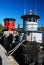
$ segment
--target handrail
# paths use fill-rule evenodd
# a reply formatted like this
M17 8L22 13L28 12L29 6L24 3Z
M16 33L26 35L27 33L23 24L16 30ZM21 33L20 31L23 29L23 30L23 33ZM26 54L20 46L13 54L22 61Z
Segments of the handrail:
M17 43L17 46L7 53L10 55L12 55L20 46L25 40L21 41L18 45Z

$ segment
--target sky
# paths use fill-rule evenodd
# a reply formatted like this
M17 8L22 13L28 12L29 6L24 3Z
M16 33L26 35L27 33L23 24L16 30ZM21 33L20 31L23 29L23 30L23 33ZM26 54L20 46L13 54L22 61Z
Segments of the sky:
M30 9L31 10L36 11L36 14L40 16L40 19L38 21L38 26L40 26L44 25L44 0L0 0L0 24L1 22L4 26L4 18L15 18L16 19L15 23L17 28L18 24L22 24L23 22L21 18L22 15L24 15L24 12L25 8L27 13Z

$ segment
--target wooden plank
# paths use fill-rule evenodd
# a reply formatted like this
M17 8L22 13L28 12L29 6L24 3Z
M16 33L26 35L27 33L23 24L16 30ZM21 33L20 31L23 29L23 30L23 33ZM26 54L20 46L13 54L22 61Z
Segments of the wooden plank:
M11 64L15 65L19 65L16 61L12 56L9 57L5 54L6 52L5 48L0 44L0 55L2 58L2 65L13 65Z

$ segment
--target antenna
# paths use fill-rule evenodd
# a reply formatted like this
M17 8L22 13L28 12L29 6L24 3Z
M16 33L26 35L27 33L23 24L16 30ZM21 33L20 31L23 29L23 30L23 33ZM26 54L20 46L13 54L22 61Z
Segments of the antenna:
M24 16L26 13L26 0L24 0Z
M35 0L35 12L37 15L37 0Z
M24 9L24 16L26 13L26 9Z
M37 2L36 1L38 0L33 0L33 14L37 14Z

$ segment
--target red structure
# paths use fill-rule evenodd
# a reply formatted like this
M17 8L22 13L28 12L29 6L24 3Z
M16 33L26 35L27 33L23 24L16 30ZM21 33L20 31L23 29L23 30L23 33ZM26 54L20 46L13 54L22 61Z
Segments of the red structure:
M6 30L6 31L10 29L11 30L16 30L15 25L15 19L13 18L5 18L4 21L4 28L5 26L4 30Z

